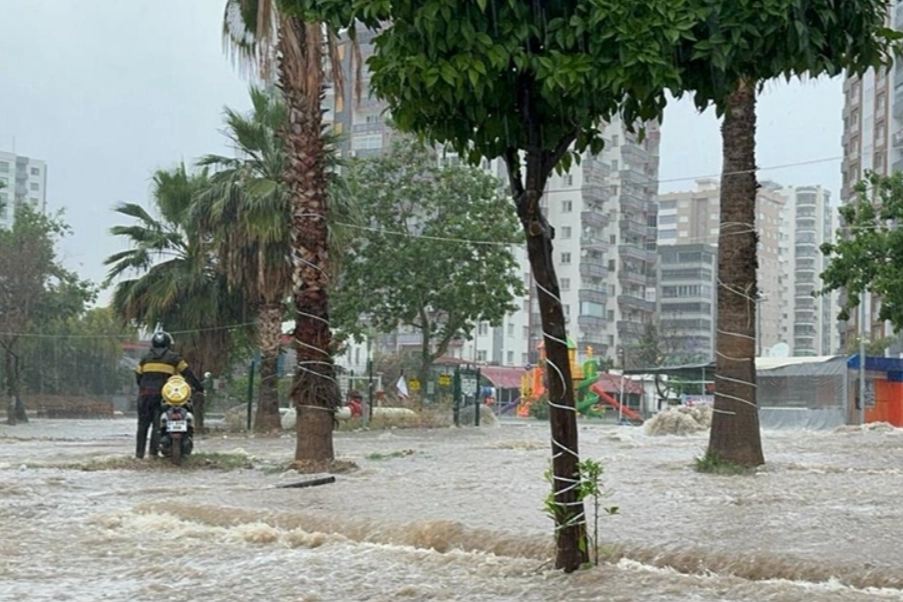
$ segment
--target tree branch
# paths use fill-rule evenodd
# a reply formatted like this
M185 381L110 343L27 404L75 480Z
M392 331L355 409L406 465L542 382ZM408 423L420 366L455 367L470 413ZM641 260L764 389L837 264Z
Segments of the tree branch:
M554 150L550 152L544 152L543 169L544 173L550 173L568 151L571 145L577 139L577 131L575 130L560 140L558 144Z

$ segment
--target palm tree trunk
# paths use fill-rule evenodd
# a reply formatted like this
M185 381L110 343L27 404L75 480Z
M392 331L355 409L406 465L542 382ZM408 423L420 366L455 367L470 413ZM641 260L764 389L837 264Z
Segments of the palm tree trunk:
M280 342L283 308L280 303L262 305L258 317L258 336L261 353L259 397L254 429L258 432L270 432L279 430L281 426L279 408L277 367L280 348Z
M744 82L730 95L722 126L723 160L721 191L717 310L715 410L710 435L709 452L725 461L745 466L756 466L764 464L756 399L756 371L757 251L758 236L755 232L757 184L755 169L756 94L754 82Z
M319 25L308 27L295 18L285 19L279 32L280 60L279 80L285 99L288 116L286 138L288 165L285 177L290 191L292 207L293 297L296 313L294 336L296 363L292 397L297 414L295 462L327 462L334 459L333 434L335 415L340 396L332 357L333 343L329 321L328 296L330 265L328 252L327 201L327 181L321 105L323 86L322 64L318 53Z

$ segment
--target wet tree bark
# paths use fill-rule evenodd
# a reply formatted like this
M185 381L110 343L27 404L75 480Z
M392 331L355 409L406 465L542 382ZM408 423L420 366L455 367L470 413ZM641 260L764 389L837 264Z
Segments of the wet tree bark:
M258 335L261 352L260 381L258 404L255 421L255 431L260 432L269 432L278 431L281 427L281 420L279 409L277 368L280 348L280 343L283 308L281 304L268 304L261 307L258 316Z
M555 567L571 573L589 560L586 539L585 508L577 493L579 455L575 400L567 343L567 335L559 286L553 260L553 229L540 211L540 200L549 175L573 139L562 141L558 152L526 153L526 183L521 181L520 159L512 148L505 156L516 208L526 236L528 255L538 296L547 364L553 481L552 486L555 504L556 546ZM539 137L537 124L531 124L535 137Z
M745 466L757 466L764 463L757 406L755 358L756 353L757 269L756 199L758 186L755 171L756 92L754 82L744 82L731 94L722 124L723 170L721 185L721 217L719 241L715 394L715 408L710 435L709 452L725 461Z
M8 400L7 411L7 425L16 425L19 423L27 423L28 419L24 402L21 397L20 384L20 368L17 354L13 351L12 346L15 343L4 344L4 375L6 387L6 392Z
M292 201L293 296L296 314L294 340L296 362L292 396L297 415L295 461L320 463L334 460L333 432L340 395L333 360L333 342L329 320L328 297L330 266L327 218L327 180L321 104L323 94L322 35L319 24L307 25L295 18L285 18L279 30L280 67L279 84L284 94L288 117L286 136L288 166L285 174Z

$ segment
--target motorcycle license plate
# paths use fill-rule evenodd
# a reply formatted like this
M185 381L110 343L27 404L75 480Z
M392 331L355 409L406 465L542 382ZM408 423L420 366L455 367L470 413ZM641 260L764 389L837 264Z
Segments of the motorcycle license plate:
M187 432L188 428L187 421L183 420L179 420L175 421L167 421L167 432Z

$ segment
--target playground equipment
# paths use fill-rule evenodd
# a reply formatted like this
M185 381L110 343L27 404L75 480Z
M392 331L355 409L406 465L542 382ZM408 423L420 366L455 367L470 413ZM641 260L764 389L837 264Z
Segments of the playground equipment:
M577 361L577 347L569 336L567 342L571 372L576 399L576 410L583 415L593 417L604 417L605 405L620 411L629 420L642 422L642 416L634 410L626 406L622 406L619 401L607 393L599 384L599 369L598 360L593 355L593 348L587 345L586 352L587 359L580 365ZM547 361L543 341L537 347L540 353L539 363L526 373L521 379L521 398L516 412L519 417L529 417L532 404L546 394L546 365Z

